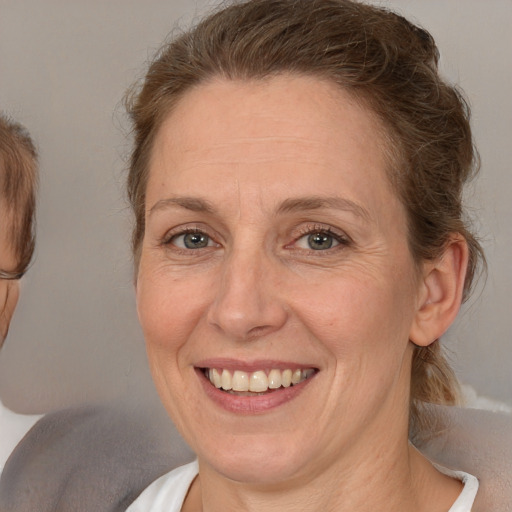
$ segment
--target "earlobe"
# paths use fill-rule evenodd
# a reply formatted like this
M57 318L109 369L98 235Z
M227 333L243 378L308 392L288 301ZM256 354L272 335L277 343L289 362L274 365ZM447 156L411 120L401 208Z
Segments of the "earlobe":
M442 255L436 261L428 261L424 263L422 280L417 310L409 338L416 346L428 346L443 334L453 322L459 310L462 301L468 258L468 248L465 240L460 234L453 234L448 241Z

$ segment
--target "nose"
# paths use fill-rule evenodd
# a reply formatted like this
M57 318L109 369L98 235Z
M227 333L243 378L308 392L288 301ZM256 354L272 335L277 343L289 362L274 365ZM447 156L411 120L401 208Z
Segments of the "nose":
M276 264L258 250L251 253L247 251L238 251L231 254L224 262L217 282L217 288L214 299L208 311L208 322L234 341L246 341L256 339L272 333L280 329L286 322L288 314L280 292L280 275Z

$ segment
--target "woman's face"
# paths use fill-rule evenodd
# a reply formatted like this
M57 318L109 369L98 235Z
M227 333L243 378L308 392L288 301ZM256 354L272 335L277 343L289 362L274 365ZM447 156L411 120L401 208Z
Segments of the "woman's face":
M138 312L145 336L152 374L163 403L204 466L237 481L272 482L314 475L328 467L364 461L364 452L374 458L384 446L407 442L411 345L408 337L419 306L419 279L407 245L405 212L387 179L380 126L370 112L352 101L350 95L331 84L307 77L280 76L264 81L212 81L188 92L163 124L154 142L147 193L146 228L137 283Z

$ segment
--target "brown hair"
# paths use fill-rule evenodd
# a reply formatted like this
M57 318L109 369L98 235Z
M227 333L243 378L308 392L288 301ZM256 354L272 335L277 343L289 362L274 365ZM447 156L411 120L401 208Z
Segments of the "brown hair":
M390 178L406 210L409 224L409 246L416 262L434 259L441 255L451 235L458 232L466 240L469 248L469 263L465 285L465 299L469 293L478 263L484 257L480 245L468 229L462 206L462 187L478 169L478 158L473 146L469 120L469 108L461 93L440 78L437 67L439 55L434 41L429 33L388 10L349 0L250 0L228 6L207 17L195 27L164 46L151 64L141 87L127 94L127 108L133 124L134 144L128 180L128 194L136 218L132 242L137 264L144 232L145 195L152 144L162 122L182 96L193 87L217 76L233 79L263 79L281 73L308 75L334 82L370 107L383 122L386 128L390 161ZM411 426L419 420L421 402L456 403L458 386L455 376L436 342L426 348L415 347L411 389Z
M28 132L19 124L0 114L0 198L5 206L5 211L9 219L9 237L17 259L17 265L15 269L1 269L8 270L14 274L23 274L28 267L33 255L35 244L35 218L37 179L37 152Z

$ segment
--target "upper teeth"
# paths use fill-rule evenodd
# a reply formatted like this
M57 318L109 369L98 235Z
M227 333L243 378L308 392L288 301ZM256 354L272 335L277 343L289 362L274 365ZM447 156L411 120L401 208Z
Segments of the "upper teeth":
M306 369L298 369L294 370L288 369L283 370L275 369L268 371L259 370L252 373L238 370L232 372L226 369L220 369L212 368L205 371L206 375L214 386L227 391L231 390L239 392L244 392L248 391L255 392L263 392L281 387L288 387L299 383L305 380L314 374L315 370L310 368Z

